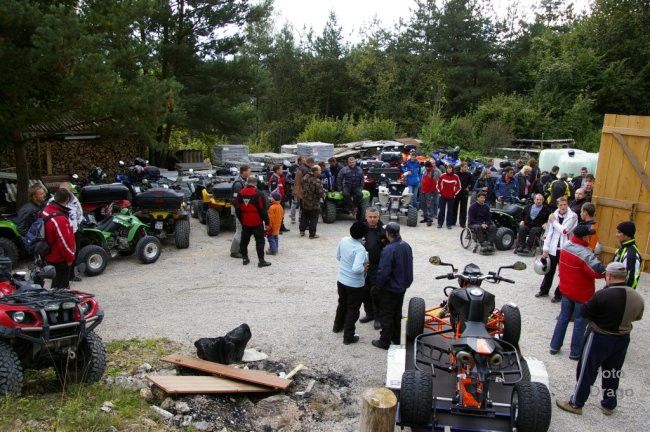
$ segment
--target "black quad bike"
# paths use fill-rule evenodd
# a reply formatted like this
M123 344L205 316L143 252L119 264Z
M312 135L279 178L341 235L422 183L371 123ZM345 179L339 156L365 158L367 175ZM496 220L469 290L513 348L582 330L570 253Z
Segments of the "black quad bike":
M511 249L514 247L517 235L520 220L524 209L527 203L525 199L512 204L506 204L503 209L495 208L490 209L492 222L497 226L496 239L496 248L503 251Z
M425 312L423 299L410 303L406 337L413 340L412 362L403 374L400 392L399 422L402 426L425 427L430 431L446 427L465 430L505 430L523 432L546 432L550 426L551 412L551 400L549 390L544 384L530 381L530 372L513 339L518 340L518 334L508 336L508 326L519 327L521 322L505 320L490 322L499 311L495 309L495 296L480 287L482 281L515 283L499 274L504 269L524 270L527 266L522 262L500 267L496 273L481 274L477 267L471 271L458 273L451 264L443 263L438 256L429 260L435 265L450 265L455 272L435 277L438 279L458 279L462 287L444 287L447 299L437 311ZM510 389L508 403L496 402L495 395ZM502 428L487 427L489 421L500 421ZM475 429L470 426L479 419L481 427ZM434 315L439 321L424 320ZM434 379L437 383L434 397ZM445 378L448 384L441 385ZM444 378L437 371L444 372ZM423 332L425 326L429 331Z
M93 331L102 321L104 315L93 295L77 291L43 289L42 285L34 282L53 278L55 274L54 266L35 267L28 278L26 273L22 272L11 273L11 264L8 258L0 256L0 395L21 394L23 371L27 369L39 369L54 367L57 375L62 383L97 382L103 377L106 364L106 353L102 339Z

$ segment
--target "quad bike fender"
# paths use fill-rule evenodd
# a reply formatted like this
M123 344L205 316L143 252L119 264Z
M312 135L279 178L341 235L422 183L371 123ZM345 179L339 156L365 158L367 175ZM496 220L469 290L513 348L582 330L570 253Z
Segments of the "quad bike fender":
M362 192L362 198L365 199L370 199L371 194L370 191L363 189Z
M83 228L83 234L90 240L90 244L96 244L105 248L105 240L111 237L112 233L95 228Z
M12 221L8 219L0 219L0 235L10 238L12 233L14 238L22 237L17 228L16 224Z
M340 201L344 199L342 192L338 191L328 191L326 195L326 199Z

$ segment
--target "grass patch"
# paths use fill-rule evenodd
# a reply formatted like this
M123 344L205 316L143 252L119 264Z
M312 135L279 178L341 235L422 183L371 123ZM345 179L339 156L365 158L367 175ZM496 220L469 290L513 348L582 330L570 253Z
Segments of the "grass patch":
M158 430L175 430L162 423L161 419L150 409L149 404L141 399L138 391L131 390L116 386L110 386L102 382L98 383L67 386L63 388L52 369L36 371L26 371L23 380L23 391L21 397L0 397L0 431L26 431L39 430L62 431ZM134 373L142 363L148 363L155 367L161 364L158 358L178 351L179 345L165 339L156 339L142 340L133 339L112 341L106 344L108 365L106 375L117 376L121 372ZM106 414L100 410L105 401L110 401L113 405L112 411ZM147 426L143 423L145 417L155 421L155 425Z

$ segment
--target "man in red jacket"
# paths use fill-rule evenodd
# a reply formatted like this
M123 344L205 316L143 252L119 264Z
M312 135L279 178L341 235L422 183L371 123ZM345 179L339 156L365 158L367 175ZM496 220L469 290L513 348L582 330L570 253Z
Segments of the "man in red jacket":
M593 297L595 290L595 279L601 279L605 277L606 268L588 247L589 236L596 233L589 225L583 224L576 228L570 241L565 244L560 255L559 268L559 288L562 295L561 309L550 344L550 352L553 356L558 353L563 343L566 331L571 318L575 314L575 318L569 356L572 360L579 360L582 350L582 344L588 320L581 314L584 304Z
M438 228L442 228L442 225L445 220L445 213L446 215L446 225L449 230L455 222L454 205L455 196L461 191L461 183L459 177L453 173L453 165L449 163L446 167L446 172L440 176L437 187L440 194L438 214Z
M426 222L428 226L432 226L433 218L437 216L437 203L435 203L437 192L437 180L440 176L440 172L430 161L426 161L424 165L426 170L420 185L422 194L421 205L423 216L422 222Z
M53 201L48 204L41 213L41 217L45 218L52 215L55 215L45 222L45 235L47 242L50 247L50 252L43 257L47 263L54 266L56 270L56 275L52 282L51 288L56 289L69 289L69 284L70 266L74 263L76 247L73 229L68 217L69 211L66 206L70 199L70 193L65 189L61 188L56 193Z
M265 240L264 235L265 229L264 224L269 225L269 220L265 204L265 199L263 194L257 190L257 178L253 176L249 176L246 180L246 185L238 194L236 198L236 216L242 226L242 234L240 246L240 252L242 256L244 265L249 264L248 247L251 235L255 237L257 255L259 260L258 267L267 267L272 263L265 261L264 250Z

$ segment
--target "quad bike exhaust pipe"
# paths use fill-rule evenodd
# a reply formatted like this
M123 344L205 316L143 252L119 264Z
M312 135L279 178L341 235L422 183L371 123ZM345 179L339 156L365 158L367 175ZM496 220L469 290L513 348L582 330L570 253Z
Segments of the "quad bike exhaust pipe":
M69 349L67 353L68 359L68 360L72 360L76 359L76 351L72 349Z

